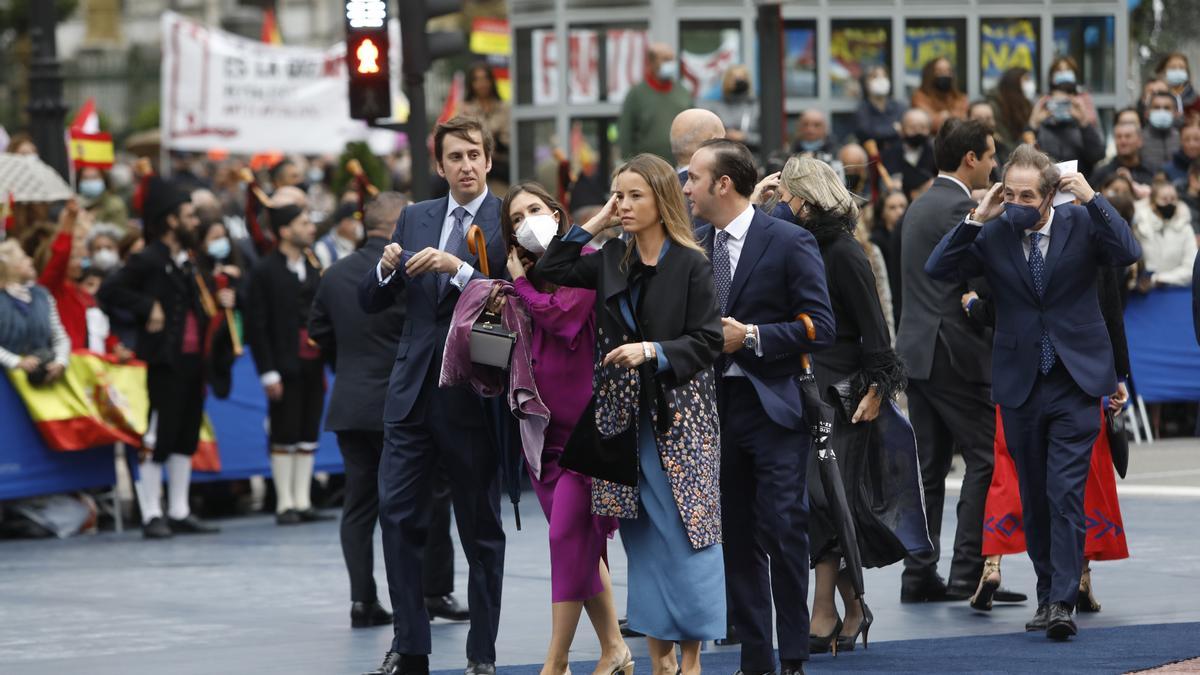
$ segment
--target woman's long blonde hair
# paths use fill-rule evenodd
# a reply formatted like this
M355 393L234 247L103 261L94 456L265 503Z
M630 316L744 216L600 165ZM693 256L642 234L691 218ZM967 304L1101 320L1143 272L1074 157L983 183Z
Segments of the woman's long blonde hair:
M829 164L811 157L794 156L788 160L781 172L780 183L793 197L799 197L812 207L831 215L843 215L853 220L858 220L859 210L854 198L846 188L843 181Z
M674 243L704 254L704 250L695 239L693 226L687 210L677 173L666 161L655 155L647 153L641 153L613 171L613 179L625 172L634 172L645 180L654 194L657 208L668 238ZM631 237L623 265L627 265L632 253L634 241Z

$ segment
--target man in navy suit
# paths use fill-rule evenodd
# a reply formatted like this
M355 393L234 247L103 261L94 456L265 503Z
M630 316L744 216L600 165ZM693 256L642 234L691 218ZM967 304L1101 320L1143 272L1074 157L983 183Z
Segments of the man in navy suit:
M470 613L466 673L495 674L495 638L499 623L505 538L500 521L498 456L484 419L483 401L467 388L438 388L444 345L457 299L469 280L486 278L476 269L477 261L468 251L466 232L473 223L486 234L488 260L503 261L507 252L498 225L500 200L487 191L486 178L491 166L493 139L477 119L458 117L438 126L433 136L437 171L451 185L448 197L410 205L402 212L395 231L380 260L359 284L359 302L370 314L388 308L403 289L407 310L384 405L384 446L379 468L379 508L395 633L392 646L376 673L387 675L427 673L431 648L429 622L422 594L422 551L428 539L433 472L440 458L453 468L450 476L455 518L469 568L468 602Z
M755 209L749 200L758 179L754 159L745 145L722 138L704 142L690 160L688 181L684 188L696 215L712 223L697 233L710 255L725 338L724 354L717 360L719 410L722 423L722 529L731 618L741 640L741 672L747 675L775 672L770 609L774 598L782 673L801 673L808 657L809 617L807 608L809 557L807 530L808 513L804 487L811 438L803 416L801 394L796 379L801 372L801 354L823 349L834 341L835 329L822 260L815 238L805 230ZM802 324L795 320L799 313L808 313L817 331L810 341Z
M992 187L977 208L943 238L927 260L924 271L937 280L963 280L983 274L991 287L996 308L996 325L993 342L993 398L1000 406L1006 440L1018 472L1027 548L1037 575L1038 611L1026 630L1044 630L1051 639L1067 639L1077 632L1071 616L1081 574L1086 530L1083 501L1092 447L1099 431L1099 399L1118 390L1110 340L1095 291L1099 266L1132 266L1142 254L1126 223L1104 197L1094 192L1080 173L1062 176L1048 156L1025 144L1014 151L1004 169L1004 181ZM1071 192L1083 205L1051 206L1056 190Z

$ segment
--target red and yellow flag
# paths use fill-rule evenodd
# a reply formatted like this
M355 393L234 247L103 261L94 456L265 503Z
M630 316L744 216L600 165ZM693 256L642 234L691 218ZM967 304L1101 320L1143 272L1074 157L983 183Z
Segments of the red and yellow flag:
M50 385L35 386L29 383L25 372L19 369L8 370L8 375L47 446L56 451L74 451L121 442L139 449L148 426L150 404L146 384L146 365L138 360L120 364L114 357L76 349L72 354L63 377ZM192 466L199 471L219 471L221 464L214 430L206 413Z

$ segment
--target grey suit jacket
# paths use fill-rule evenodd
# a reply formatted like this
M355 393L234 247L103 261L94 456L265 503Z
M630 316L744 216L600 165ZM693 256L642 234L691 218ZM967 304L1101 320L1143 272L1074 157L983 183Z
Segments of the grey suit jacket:
M904 217L901 232L901 278L902 310L896 340L896 351L908 366L910 379L930 379L935 345L941 340L957 373L967 382L991 384L991 356L992 330L971 322L962 308L961 296L969 290L968 284L933 280L925 272L925 263L941 239L962 220L976 204L959 186L949 179L938 176L928 191L911 204Z

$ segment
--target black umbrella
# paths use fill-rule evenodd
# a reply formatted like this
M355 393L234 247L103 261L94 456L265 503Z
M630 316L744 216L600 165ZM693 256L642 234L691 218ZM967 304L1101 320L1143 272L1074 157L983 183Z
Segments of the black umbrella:
M809 423L812 437L812 449L816 452L819 475L824 491L824 495L836 527L846 570L852 583L856 596L862 604L865 591L861 559L854 520L850 510L837 458L831 442L834 414L833 408L821 398L813 371L811 357L806 354L802 356L803 373L798 380L804 402L805 416ZM810 317L802 312L796 319L804 323L809 339L815 339L815 328ZM865 617L866 609L864 602L863 611Z

